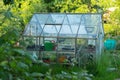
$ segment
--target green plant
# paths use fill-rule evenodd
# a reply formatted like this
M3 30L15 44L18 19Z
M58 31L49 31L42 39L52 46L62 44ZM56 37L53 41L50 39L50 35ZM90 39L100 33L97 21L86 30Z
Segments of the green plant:
M49 66L49 65L43 63L39 64L40 63L36 64L38 63L34 63L33 66L30 67L30 72L33 73L31 72L36 72L44 74L50 69Z
M21 37L22 27L21 28L22 23L20 18L16 17L12 11L13 6L9 5L10 6L6 5L6 6L3 5L5 8L5 9L2 7L2 11L0 8L1 13L0 11L0 16L1 14L0 21L1 19L2 23L0 23L0 47L1 45L0 50L0 79L5 80L18 80L22 79L22 80L24 79L29 80L29 76L31 73L29 71L31 65L32 67L31 63L32 65L32 60L35 58L33 57L32 56L28 54L28 52L24 50L24 48L22 44L19 45L18 43L21 43L22 41ZM0 3L2 5L1 0Z
M89 68L87 68L88 72L93 74L95 76L94 79L95 80L113 80L118 77L118 73L117 70L116 72L117 68L115 63L119 61L115 61L114 58L113 53L109 52L111 51L106 51L106 52L102 54L100 60L97 61L96 64L92 64L91 66L91 64L86 66Z

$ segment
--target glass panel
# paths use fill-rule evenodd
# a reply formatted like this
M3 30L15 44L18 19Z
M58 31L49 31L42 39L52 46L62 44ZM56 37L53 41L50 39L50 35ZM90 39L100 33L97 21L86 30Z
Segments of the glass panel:
M94 15L96 14L92 15L94 14L89 15L91 14L87 14L83 16L83 20L82 25L84 26L85 30L86 31L85 34L87 33L88 34L97 34L98 31L97 31L99 27L98 23L99 24L100 23L99 16L100 15ZM84 30L84 29L83 29L82 29L79 31ZM80 35L80 32L79 33Z
M99 18L99 23L98 24L100 32L102 35L103 37L104 35L104 31L102 21L101 16L97 17Z
M43 28L42 29L41 25L36 25L36 36L40 36L41 33Z
M50 14L49 18L46 24L50 24L53 25L53 24L57 25L61 25L63 22L65 15L66 14Z
M75 34L77 37L77 33L79 26L79 24L73 24L71 25L72 33Z
M36 34L36 25L34 24L30 24L30 35L35 36Z
M81 34L87 34L87 32L84 25L80 25L79 32L78 30L78 35Z
M66 14L51 14L52 18L54 23L59 25L60 23L60 26L63 22L65 15Z
M48 25L52 25L54 23L55 25L55 23L52 18L51 14L49 14L48 18L45 24Z
M58 32L56 27L54 26L56 25L45 25L43 32L43 36L57 36Z
M96 34L78 34L77 38L90 38L90 39L94 38L94 39L98 37L98 35Z
M30 35L30 26L29 23L26 27L25 32L24 30L24 35Z
M33 15L33 17L31 19L30 23L33 22L37 22L35 15Z
M66 15L61 29L61 30L59 34L59 36L63 37L67 36L65 37L75 37L77 32L77 30L79 26L79 24L70 24L69 21L68 17Z
M71 39L63 38L59 38L58 41L58 48L57 46L58 51L61 51L66 52L64 51L74 52L75 48L75 39ZM73 54L74 54L74 53L73 52Z
M65 37L70 36L72 36L72 31L69 24L67 17L66 16L62 26L60 31L59 36Z
M63 25L59 34L59 36L64 37L75 37L77 35L72 33L70 28L69 25Z
M45 24L49 16L49 14L36 14L34 15L37 20L40 24Z
M38 36L39 36L42 31L42 28L39 24L35 23L30 23L29 26L28 24L24 34L25 35Z
M62 25L56 25L56 28L58 32L59 32Z
M78 14L67 14L69 24L80 24L80 20L82 15Z
M74 38L78 35L79 38L86 37L91 38L95 37L99 34L98 32L102 33L104 36L104 31L103 31L101 15L99 14L67 14L57 13L53 13L51 14L34 14L31 20L29 25L27 25L27 28L25 30L24 35L41 36L41 35L43 36L47 36L51 37L50 36L56 37L58 36L58 32L60 37L74 37ZM44 29L43 31L41 30ZM88 37L91 36L93 37ZM41 33L42 31L42 35Z

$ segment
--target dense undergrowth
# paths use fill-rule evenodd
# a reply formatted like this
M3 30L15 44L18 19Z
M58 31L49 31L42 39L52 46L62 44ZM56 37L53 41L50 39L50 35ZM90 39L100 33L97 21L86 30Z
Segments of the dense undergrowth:
M32 66L30 71L32 72L36 72L36 74L37 74L41 73L43 77L42 78L46 79L49 77L45 75L49 73L49 76L51 80L57 80L55 79L62 80L113 80L120 77L119 76L120 71L119 73L120 61L119 62L120 58L118 54L112 54L114 53L110 51L106 51L108 52L103 53L100 60L97 63L93 62L89 63L91 64L86 65L86 67L82 68L84 67L72 66L66 66L58 64L51 65L35 64L33 65L35 66ZM40 75L39 78L41 78ZM60 77L61 76L63 77Z

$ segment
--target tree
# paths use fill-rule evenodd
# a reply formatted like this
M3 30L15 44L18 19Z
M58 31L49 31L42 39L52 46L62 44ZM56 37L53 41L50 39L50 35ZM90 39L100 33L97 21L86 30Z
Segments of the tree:
M31 74L29 71L30 67L31 65L32 67L32 61L34 58L34 57L28 54L27 51L24 50L24 45L22 44L19 45L15 43L22 43L22 33L25 26L28 22L30 19L31 15L35 12L41 11L44 10L45 6L43 9L42 1L38 0L34 1L28 0L15 0L13 4L10 3L12 2L7 2L12 0L5 0L7 1L3 3L3 1L0 1L0 22L0 47L0 79L5 80L17 80L24 79L28 80L32 79Z

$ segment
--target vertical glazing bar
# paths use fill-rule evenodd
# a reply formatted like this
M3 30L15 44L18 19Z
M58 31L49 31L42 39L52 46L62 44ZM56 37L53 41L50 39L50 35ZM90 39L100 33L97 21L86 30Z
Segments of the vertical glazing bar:
M41 23L40 23L38 18L37 17L35 13L35 17L39 26L39 28L40 26L42 31Z
M40 34L40 37L43 32L45 27L46 22L48 21L50 14L48 14L48 16L46 20L42 30ZM44 35L43 34L43 36L44 36Z
M97 35L98 33L97 41L96 45L97 44L96 48L97 46L96 58L99 59L101 51L100 50L100 29L101 31L100 24L97 29L98 29Z
M62 23L62 24L58 33L58 37L62 28L63 22L64 24L65 17L66 15L64 13L64 17Z
M75 39L76 41L76 47L77 49L77 45L78 33L80 28L81 22L82 24L82 19L83 15L81 15L80 19L80 23L77 31ZM75 55L76 60L78 60L78 65L80 65L80 60L79 57L80 59L79 55L80 57L78 50L76 50Z
M41 32L39 36L41 36L42 33L45 27L45 24L44 25ZM42 56L40 51L39 54L39 58L42 59ZM45 22L46 23L48 20L50 15L49 14ZM43 36L43 41L44 39L44 34ZM40 26L40 23L39 24ZM43 42L44 44L44 41Z
M30 26L30 36L32 36L32 32L31 23Z
M53 21L52 15L51 18L53 23L51 24L56 24L55 21ZM58 32L56 26L57 25L54 25L55 27L56 32Z
M36 27L35 30L36 28L35 35L36 36L37 36L37 32L38 28L37 30L37 23L35 27Z
M77 38L75 38L75 51L74 55L75 53L75 58L77 62L77 54L76 56L77 52Z
M40 40L41 42L40 37L38 37L39 41L39 56L40 60L42 60L42 56L41 49L42 46Z
M68 24L72 34L73 34L73 33L70 22L68 18L67 13L66 15L68 22Z
M26 29L29 29L29 24L31 23L27 24L27 26L25 26L25 28L22 34L25 35L27 35L24 33L28 30Z
M98 39L95 40L96 50L95 59L97 60L95 60L96 62L99 58L98 54L99 50L99 45L98 47L99 42L98 44Z
M103 25L104 25L102 20L103 16L102 14L100 15L99 13L100 17L100 24L103 24L101 25L102 29L102 34L104 38L104 29Z
M78 37L78 33L80 28L81 22L82 24L82 19L84 16L85 15L81 15L80 19L80 23L76 34L76 39Z
M31 20L25 28L24 32L23 32L24 34L27 30L28 28L29 30L29 25L31 24ZM33 17L32 16L32 18L33 18ZM31 27L31 26L30 25L30 27ZM30 32L30 34L31 34L31 33Z
M57 39L56 43L57 41L56 45L57 43L56 55L56 60L57 58L56 62L58 62L58 48L59 44L58 46L59 40L59 35L61 30L63 26L62 26L64 22L66 16L65 15L64 13L64 17L62 23L62 24L59 31L57 35Z

